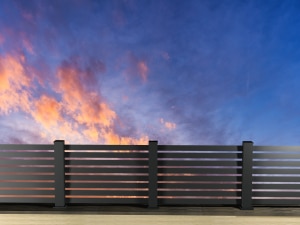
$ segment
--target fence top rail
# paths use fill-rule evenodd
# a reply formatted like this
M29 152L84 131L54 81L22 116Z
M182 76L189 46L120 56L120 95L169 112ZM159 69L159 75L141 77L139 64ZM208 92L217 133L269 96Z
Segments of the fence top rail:
M0 150L54 150L54 145L40 144L0 144Z
M148 149L148 145L65 145L65 150L146 150Z
M161 151L202 151L223 152L228 151L237 152L242 151L242 146L234 145L236 146L230 145L158 145L158 150Z
M289 151L300 151L300 146L253 146L253 150L256 151L280 151L284 152Z

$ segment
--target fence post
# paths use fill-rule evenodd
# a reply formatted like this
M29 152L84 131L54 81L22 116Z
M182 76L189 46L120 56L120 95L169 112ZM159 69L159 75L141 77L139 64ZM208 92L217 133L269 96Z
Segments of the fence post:
M55 176L55 207L65 207L65 158L64 149L65 151L64 144L64 140L55 140L54 143L54 156Z
M149 159L148 164L149 171L148 169L149 177L149 184L148 189L149 187L148 194L148 207L151 208L157 208L158 206L158 201L157 196L158 192L157 190L158 186L157 184L158 180L157 175L158 170L157 169L158 164L157 161L157 153L158 147L157 149L158 142L156 141L149 141L148 152Z
M253 209L252 202L252 176L253 156L253 142L251 141L243 141L242 152L242 190L241 209L244 210L251 210Z

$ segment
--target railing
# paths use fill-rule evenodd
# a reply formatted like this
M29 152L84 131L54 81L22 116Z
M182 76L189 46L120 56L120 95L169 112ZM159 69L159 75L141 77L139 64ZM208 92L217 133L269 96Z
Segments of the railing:
M253 146L253 142L244 142L239 146L197 146L175 145L160 145L155 141L150 141L148 145L67 145L62 141L58 140L52 145L0 145L0 203L50 203L58 207L76 203L93 204L131 204L146 205L152 209L162 205L231 205L238 206L242 209L251 209L256 205L284 205L293 206L300 205L300 147L276 146Z

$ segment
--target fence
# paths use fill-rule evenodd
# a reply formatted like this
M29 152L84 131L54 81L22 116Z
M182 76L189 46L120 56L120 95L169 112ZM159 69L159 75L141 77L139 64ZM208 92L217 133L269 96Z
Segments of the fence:
M163 205L230 205L239 206L243 209L250 209L254 206L265 205L275 205L298 206L300 202L300 146L253 146L253 142L244 142L239 146L197 146L175 145L160 145L155 141L150 141L148 145L67 145L62 141L57 140L53 145L0 145L0 203L49 203L59 207L74 203L91 204L131 204L146 205L151 208Z

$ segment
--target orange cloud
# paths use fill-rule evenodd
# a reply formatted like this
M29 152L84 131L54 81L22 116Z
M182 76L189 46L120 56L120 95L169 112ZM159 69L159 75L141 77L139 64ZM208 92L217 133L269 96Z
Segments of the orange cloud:
M30 112L30 94L29 90L30 86L30 79L25 72L25 68L23 66L24 56L12 56L8 56L0 57L0 113L7 113L11 110L16 111L14 110L20 109L27 112Z
M106 143L109 144L125 144L123 145L129 144L133 144L137 145L142 144L147 144L149 140L148 136L145 135L139 138L123 137L120 136L115 133L111 130L107 131L106 131L102 134L104 138Z
M65 63L57 70L58 84L57 92L61 94L62 100L61 104L67 116L72 122L71 126L76 125L83 129L82 135L91 142L97 142L102 141L108 144L128 144L145 143L148 138L146 137L138 138L124 137L117 134L114 130L115 122L118 118L116 113L105 101L100 94L92 91L90 86L85 86L85 82L81 79L85 79L87 75L85 71L75 67L77 66L70 63Z
M160 123L164 125L164 128L165 126L168 130L172 130L176 129L176 124L171 122L165 121L162 117L160 120Z
M35 109L32 114L35 120L40 123L43 124L44 127L49 128L58 124L56 123L62 120L60 112L61 107L60 103L55 100L55 99L48 96L43 95L40 99L35 102Z

